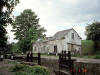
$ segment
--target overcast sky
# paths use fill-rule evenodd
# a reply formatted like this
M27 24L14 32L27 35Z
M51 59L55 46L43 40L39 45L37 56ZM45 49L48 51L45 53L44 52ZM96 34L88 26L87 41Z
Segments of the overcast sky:
M48 36L52 36L58 31L64 30L68 29L73 28L77 31L82 38L83 39L87 38L86 37L84 33L85 33L85 26L88 24L93 22L94 20L99 21L100 19L100 0L20 0L20 2L15 8L13 14L16 16L20 14L24 9L32 9L32 11L34 11L38 16L39 19L40 17L40 22L41 26L45 27L46 31L47 29L46 35ZM11 26L8 26L7 31L8 31L9 41L11 42L15 41L12 39L14 38L13 33L9 30L11 30Z

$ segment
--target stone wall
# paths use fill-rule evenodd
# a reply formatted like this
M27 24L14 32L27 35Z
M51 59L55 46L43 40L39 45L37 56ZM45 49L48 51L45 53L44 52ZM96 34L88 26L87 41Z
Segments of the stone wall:
M54 59L42 58L41 63L42 66L48 67L49 71L50 71L50 75L55 75L54 70L59 70L59 64L57 59Z
M75 68L75 75L96 75L100 75L100 63L94 63L90 62L92 63L79 62L75 62L74 64ZM59 66L58 59L42 58L41 60L41 64L44 66L48 67L50 70L54 71L55 70L59 70ZM83 73L78 73L78 68L82 67L80 68L84 67L82 66L84 65L87 71L85 74ZM76 70L77 70L77 71L76 72Z
M89 63L81 62L75 62L75 66L76 68L80 67L83 68L83 64L85 66L86 70L86 71L85 75L100 75L100 63L96 63L88 62ZM76 75L78 75L77 72ZM83 74L84 74L84 73L83 72Z
M43 66L46 66L50 68L54 69L56 69L54 68L59 69L59 64L57 59L54 59L42 58L41 63Z

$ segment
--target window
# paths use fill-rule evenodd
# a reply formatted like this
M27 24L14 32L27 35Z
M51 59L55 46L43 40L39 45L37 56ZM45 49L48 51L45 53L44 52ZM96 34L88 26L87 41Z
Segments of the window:
M72 33L72 39L74 39L74 33Z

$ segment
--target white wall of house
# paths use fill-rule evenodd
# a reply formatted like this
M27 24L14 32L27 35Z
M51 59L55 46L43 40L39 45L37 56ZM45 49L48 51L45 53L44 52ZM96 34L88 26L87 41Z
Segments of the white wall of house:
M65 40L67 45L66 47L68 48L65 49L69 50L68 45L69 44L73 44L73 46L74 50L79 51L77 50L81 50L81 38L80 37L75 30L72 30L65 36ZM72 38L72 36L74 33L74 38Z
M57 40L49 41L50 48L49 52L52 53L54 52L54 46L57 46L57 53L59 53L63 50L64 46L64 40L62 38L61 40Z
M80 37L75 30L71 30L65 37L66 43L70 43L74 44L81 45L81 38ZM72 33L74 33L74 39L72 39Z
M59 53L63 50L67 50L66 51L70 50L69 47L71 47L73 44L74 51L76 51L76 52L80 50L81 50L81 38L80 37L74 29L73 29L69 31L68 34L67 33L64 37L66 38L62 39L60 39L56 40L58 39L44 42L40 42L39 44L39 42L35 44L33 44L33 53L39 53L37 52L45 53L49 53L47 52L54 53L54 46L57 46L57 53ZM74 34L74 38L72 38L72 34ZM35 51L35 49L36 49L36 50Z
M39 42L41 43L37 43L33 44L33 53L39 53L37 52L44 53L48 53L49 51L49 47L48 42Z

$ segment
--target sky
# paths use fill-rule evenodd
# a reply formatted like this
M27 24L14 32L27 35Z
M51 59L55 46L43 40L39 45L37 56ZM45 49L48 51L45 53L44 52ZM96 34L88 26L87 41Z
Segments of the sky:
M13 14L15 17L19 15L20 15L21 12L23 12L23 10L28 9L32 9L33 12L39 16L37 17L41 19L40 20L39 24L47 30L46 34L49 38L49 36L53 36L56 32L63 30L70 29L70 28L74 28L77 32L82 38L82 39L86 39L85 32L85 28L86 26L94 21L100 21L100 0L20 0L20 2L15 8L13 12ZM9 25L7 28L9 40L7 40L11 43L12 42L16 42L16 40L12 39L16 36L13 35L13 32L9 31L13 28Z

